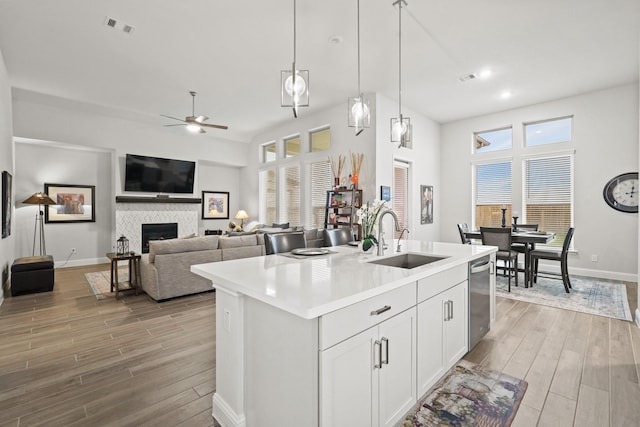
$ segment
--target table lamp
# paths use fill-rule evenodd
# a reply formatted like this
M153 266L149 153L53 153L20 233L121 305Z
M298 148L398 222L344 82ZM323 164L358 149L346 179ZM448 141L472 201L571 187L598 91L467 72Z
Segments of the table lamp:
M249 215L243 210L239 210L234 217L236 219L240 219L241 221L241 228L245 227L244 226L244 220L249 218Z
M36 235L37 235L39 230L40 237L39 241L40 245L40 256L46 255L46 248L44 230L43 226L44 222L44 213L43 206L57 204L45 192L37 192L22 202L25 204L39 205L38 213L36 215L34 227L34 234L32 256L35 256Z

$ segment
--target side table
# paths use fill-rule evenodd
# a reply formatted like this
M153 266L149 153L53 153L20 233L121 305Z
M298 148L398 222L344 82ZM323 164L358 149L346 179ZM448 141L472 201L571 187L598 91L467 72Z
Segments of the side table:
M138 295L138 290L141 284L140 265L141 255L133 253L120 255L110 252L105 255L111 260L111 292L115 291L115 296L117 300L119 297L119 292L126 290L135 290L136 295ZM129 275L129 283L130 287L121 289L119 288L118 269L118 261L128 261Z

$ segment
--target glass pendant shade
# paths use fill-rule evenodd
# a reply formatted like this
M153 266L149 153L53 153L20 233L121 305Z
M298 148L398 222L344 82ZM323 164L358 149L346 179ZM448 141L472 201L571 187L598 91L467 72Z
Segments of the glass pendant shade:
M370 113L369 102L362 94L358 97L352 97L348 98L348 127L356 127L356 134L360 133L365 128L370 127Z
M410 122L410 118L401 116L400 114L400 118L391 118L391 142L393 143L398 147L402 147L411 148L411 144L412 128Z
M281 70L281 107L294 107L294 114L296 108L309 106L309 84L309 70L297 70L294 68L291 70Z

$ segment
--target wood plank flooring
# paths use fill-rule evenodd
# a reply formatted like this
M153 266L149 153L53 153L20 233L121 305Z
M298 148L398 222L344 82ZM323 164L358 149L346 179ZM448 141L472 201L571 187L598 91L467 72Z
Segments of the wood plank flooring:
M217 425L211 416L211 397L215 387L215 293L208 293L157 303L145 295L124 294L121 299L96 300L84 277L85 272L107 270L110 266L103 265L57 269L54 292L13 297L6 295L0 310L0 427L11 426L212 426ZM464 358L527 380L529 387L512 426L640 426L640 330L633 323L498 298L496 324L492 331Z

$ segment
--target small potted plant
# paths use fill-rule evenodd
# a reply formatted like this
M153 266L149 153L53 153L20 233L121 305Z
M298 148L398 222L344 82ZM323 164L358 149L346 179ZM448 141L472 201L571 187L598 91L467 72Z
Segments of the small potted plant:
M375 237L379 215L387 208L386 203L388 202L376 199L372 202L368 202L357 211L358 221L362 228L362 250L366 252L372 248L373 246L378 244L376 237Z

